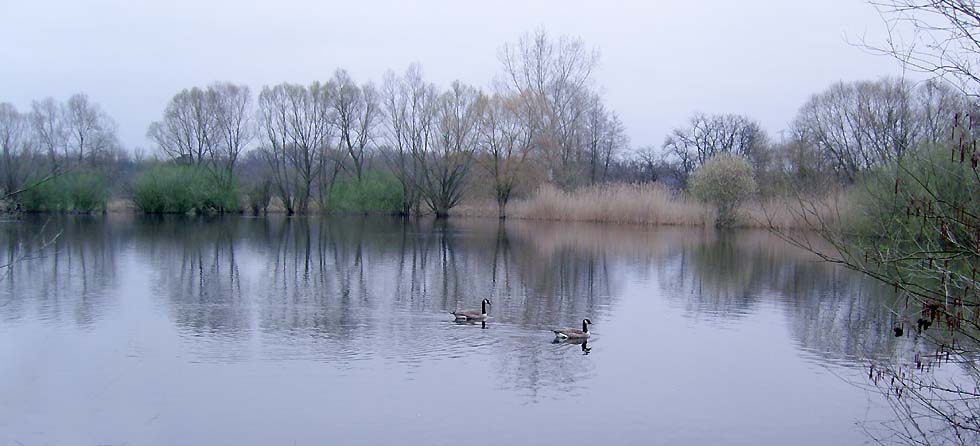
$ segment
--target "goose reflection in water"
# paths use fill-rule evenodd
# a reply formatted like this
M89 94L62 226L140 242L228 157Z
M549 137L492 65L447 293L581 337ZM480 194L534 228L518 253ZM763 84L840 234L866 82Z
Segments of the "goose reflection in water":
M451 321L457 325L464 325L473 326L480 325L482 329L488 329L487 320L478 321L472 320L464 320L459 319Z
M589 345L589 338L568 338L564 339L560 338L555 338L552 342L552 344L579 345L584 355L588 355L592 349Z

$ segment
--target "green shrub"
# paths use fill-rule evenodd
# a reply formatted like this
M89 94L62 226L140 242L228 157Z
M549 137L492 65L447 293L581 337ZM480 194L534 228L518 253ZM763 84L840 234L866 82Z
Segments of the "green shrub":
M24 210L30 212L90 212L105 211L108 196L108 186L103 176L90 172L71 172L37 184L18 195L18 201Z
M402 188L396 177L389 173L378 171L368 171L363 174L360 182L355 178L343 178L337 180L331 190L328 209L332 211L347 212L374 212L395 213L399 211L403 200L403 193Z
M234 180L228 185L221 183L206 168L194 166L159 166L146 171L136 179L134 186L134 202L141 210L148 213L187 213L192 212L205 213L237 212L239 208L238 190Z
M938 226L935 215L980 215L980 185L969 161L960 164L958 152L952 156L948 147L936 146L909 153L900 160L895 160L863 175L851 189L849 198L855 210L844 223L849 233L877 238L887 235L894 242L910 242L920 235L933 233ZM971 234L955 234L965 239ZM950 224L950 229L955 232L958 227Z
M695 171L689 183L690 192L696 198L717 208L717 215L716 226L727 227L734 225L736 212L740 203L753 194L757 188L753 175L751 165L745 158L728 154L719 154L707 160L702 167Z

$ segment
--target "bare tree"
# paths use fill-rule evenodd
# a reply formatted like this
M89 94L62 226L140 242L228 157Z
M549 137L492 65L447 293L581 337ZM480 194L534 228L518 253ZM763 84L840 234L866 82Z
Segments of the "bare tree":
M834 170L830 160L813 144L798 132L792 131L780 140L773 144L770 151L772 158L768 174L774 176L776 181L780 181L792 191L798 190L811 192L816 194L825 193L829 187L836 185Z
M417 177L420 173L419 158L414 155L430 150L430 145L434 144L435 123L437 107L437 94L435 86L424 81L420 65L412 64L401 78L390 72L386 75L383 92L383 103L385 111L387 128L385 134L386 144L383 150L384 159L400 182L403 192L402 214L407 215L412 211L419 212L419 202L421 198Z
M277 194L281 201L288 215L293 215L295 211L294 201L295 191L295 186L292 178L295 174L287 159L288 147L291 143L289 135L288 100L286 96L286 85L278 85L272 88L264 87L258 97L259 121L260 130L265 136L267 144L259 150L269 164Z
M417 175L419 192L431 211L439 218L447 217L449 210L458 205L462 198L468 175L474 159L473 154L477 147L476 141L482 104L481 93L474 88L455 80L448 90L439 96L436 102L434 136L431 144L420 144L414 146L413 156L420 167Z
M953 129L951 117L971 110L970 99L946 82L939 79L930 79L917 86L913 92L912 103L914 104L913 111L915 115L916 134L918 138L919 144L938 144L947 142Z
M966 110L967 104L963 96L936 82L927 82L915 87L902 80L884 78L877 81L865 81L835 84L826 91L812 96L801 109L793 125L793 131L818 149L832 166L840 179L852 183L860 173L883 163L903 156L908 152L925 145L947 142L951 131L951 115Z
M794 125L799 133L816 146L831 159L837 173L844 181L853 182L858 173L902 154L914 144L914 126L908 86L903 81L884 80L879 83L871 82L838 83L823 93L815 95L802 107Z
M37 144L47 153L50 163L55 168L59 168L59 158L67 146L66 142L67 138L63 107L52 98L48 98L41 101L33 101L30 119L33 133Z
M963 92L975 97L980 92L977 88L980 81L976 65L980 58L980 8L974 1L954 0L871 0L870 4L876 8L884 21L888 37L884 42L863 42L864 47L872 52L895 58L904 68L936 76L956 82Z
M382 117L382 112L376 87L369 83L360 87L352 80L347 72L341 69L336 71L331 81L336 92L336 97L333 103L334 112L336 119L337 134L339 142L338 147L345 152L347 159L341 166L358 179L362 178L365 161L365 150L373 141L376 128L379 124Z
M698 113L691 117L687 127L675 129L664 141L663 147L679 166L680 170L687 175L703 165L706 160L717 154L726 153L745 157L755 164L766 153L768 138L765 132L758 123L744 116L730 114L716 115L707 115Z
M598 162L592 162L596 167L597 175L594 177L599 181L606 181L610 166L616 156L621 153L627 150L630 142L624 125L615 112L611 112L608 118L605 131L599 147L599 158Z
M28 143L30 136L30 125L26 116L18 112L11 103L0 103L0 173L3 190L3 196L13 193L21 188L26 178L26 166L23 165L29 153Z
M564 37L553 40L542 29L533 34L524 35L515 45L505 44L500 51L500 58L504 67L505 80L502 84L511 94L522 99L528 112L536 115L536 146L548 161L552 176L562 184L569 185L575 182L579 173L577 164L585 144L586 134L584 119L589 109L592 73L598 64L598 51L587 49L581 40Z
M651 145L638 148L635 154L635 157L642 173L642 181L654 182L658 180L658 166L663 163L663 157L661 153L656 147Z
M218 140L217 121L208 92L196 87L189 89L184 89L173 97L165 109L162 121L152 122L146 135L154 141L165 154L176 162L193 165L202 165L208 162Z
M588 171L590 184L594 184L600 181L600 177L605 176L599 174L604 171L603 166L609 164L603 162L603 151L610 125L610 119L601 98L596 94L589 99L589 108L586 116L587 136L587 141Z
M92 102L86 94L80 93L74 95L69 98L64 108L64 123L67 136L66 151L75 153L79 163L85 162L94 165L98 157L108 155L115 151L118 147L118 141L116 137L116 122L104 112L99 105Z
M133 162L138 165L144 163L147 159L147 153L146 149L142 146L136 146L132 149L133 151Z
M525 171L533 145L535 127L532 122L533 117L523 105L520 99L512 96L504 96L497 94L485 100L481 123L479 127L479 145L481 152L478 161L492 177L499 218L506 218L506 206Z
M333 93L328 85L316 82L307 86L286 83L270 87L264 87L259 98L263 129L268 139L267 157L273 170L276 184L287 210L302 213L307 212L315 183L322 188L333 181L335 169L328 172L329 180L321 178L333 158L330 156L333 125L332 105Z
M212 144L208 152L210 163L222 184L229 185L234 178L236 164L240 156L247 150L255 135L255 126L253 116L251 89L247 86L228 83L217 83L208 87L208 95L214 117L215 144Z

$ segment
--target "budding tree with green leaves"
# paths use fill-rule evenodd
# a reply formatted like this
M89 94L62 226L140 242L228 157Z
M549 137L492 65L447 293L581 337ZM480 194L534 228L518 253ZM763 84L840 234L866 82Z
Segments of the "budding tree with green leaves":
M726 153L722 153L709 158L692 176L689 182L690 192L698 199L714 206L717 210L716 227L729 227L735 224L737 209L742 202L756 192L757 188L750 163L743 157Z

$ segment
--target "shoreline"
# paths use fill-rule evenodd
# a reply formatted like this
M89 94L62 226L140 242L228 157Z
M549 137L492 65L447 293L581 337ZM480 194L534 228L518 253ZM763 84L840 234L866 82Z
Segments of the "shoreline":
M508 204L508 212L505 218L499 218L496 204L490 200L475 200L458 206L451 210L447 219L489 220L566 223L581 223L622 227L677 227L713 229L714 212L700 204L698 219L688 220L664 218L650 219L635 218L630 219L604 215L579 216L559 213L546 214L529 211L531 199L517 199ZM266 211L257 214L247 211L208 214L150 213L141 212L131 199L119 198L110 200L104 210L95 212L4 212L5 215L73 215L163 216L217 217L226 216L235 216L255 218L272 217L379 217L421 219L436 219L431 213L407 216L386 212L352 212L336 211L289 215L281 208L271 204ZM732 229L770 229L765 216L767 206L759 201L744 204ZM801 224L794 215L787 215L788 207L767 207L774 217L772 227L777 229L796 230L808 229L806 224Z

